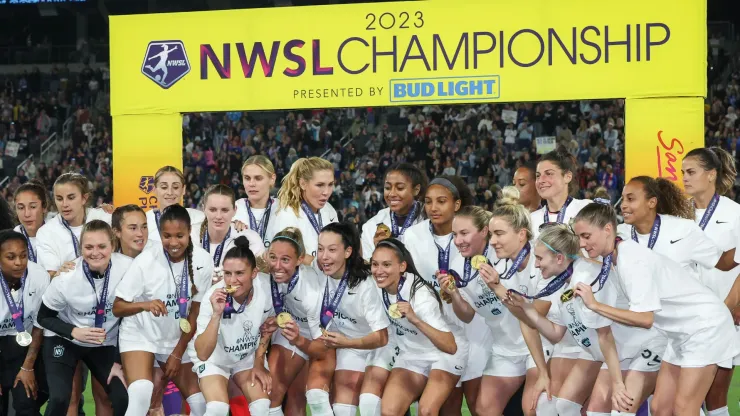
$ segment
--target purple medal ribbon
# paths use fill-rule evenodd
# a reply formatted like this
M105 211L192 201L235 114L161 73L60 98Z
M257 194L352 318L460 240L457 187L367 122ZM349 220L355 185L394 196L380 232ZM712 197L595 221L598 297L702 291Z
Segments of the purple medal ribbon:
M214 254L213 259L214 267L218 267L220 265L220 261L222 256L224 247L228 240L230 236L231 232L231 228L229 228L222 242L218 245ZM202 243L202 247L210 253L210 238L207 229L203 236Z
M559 223L563 223L565 218L567 208L571 202L572 202L573 198L569 196L561 208L558 214L556 222ZM544 223L549 223L549 209L546 201L544 204L545 211L544 209Z
M23 317L24 313L24 301L23 297L25 284L28 273L28 268L26 270L21 278L21 282L19 302L16 304L12 297L10 289L1 271L0 272L0 286L2 286L3 293L9 308L13 322L17 332L20 333L25 332Z
M411 210L408 214L403 225L399 230L397 216L392 210L390 213L392 237L396 238L403 235L407 229L411 226L416 219L419 209L419 203L415 201Z
M258 233L264 241L271 211L271 207L273 202L273 198L269 198L266 207L259 225L257 223L255 216L253 215L251 207L248 199L245 199L245 204L247 209L248 217L249 215L250 228Z
M104 282L100 298L98 298L95 282L90 270L87 262L83 260L82 263L84 274L92 288L96 298L95 316L94 323L96 328L102 328L105 319L107 296L108 298L108 291L111 266L111 261L108 265L104 275Z
M648 248L652 250L657 241L659 235L661 223L660 215L656 215L650 234L648 242ZM639 243L638 236L636 230L634 226L632 226L631 234L632 240Z
M235 310L233 307L234 302L232 294L227 294L226 303L223 313L223 319L230 319L232 313L241 314L245 309L248 304L249 297L254 290L253 286L248 293L243 304L240 305L238 309Z
M703 231L708 224L716 209L720 200L719 195L715 193L710 202L699 224L699 225Z
M593 286L598 283L598 288L592 292L595 293L600 291L603 287L610 273L613 260L614 251L603 258L602 266L600 271L596 278L591 282L590 286L594 287ZM615 240L615 250L619 242L622 241L620 237Z
M60 214L60 218L62 223L65 228L69 231L72 238L73 246L75 254L75 258L79 257L80 256L79 245L79 240L71 229L70 225L69 224Z
M441 271L447 272L449 268L449 264L451 244L454 237L450 235L450 238L447 244L446 248L442 248L434 239L434 242L438 250L438 269ZM433 226L430 220L429 225L430 234L434 237Z
M317 235L320 234L323 225L320 211L316 216L305 201L301 201L301 207L304 213L310 222L314 230L316 231Z
M187 303L188 301L188 262L187 257L185 258L179 284L176 280L169 257L169 256L165 250L165 256L167 259L175 286L178 293L178 304L180 319L186 319L188 315Z
M502 275L500 275L500 279L506 280L510 279L517 271L523 262L525 258L529 255L531 249L531 245L528 241L522 249L517 255L513 262L512 266Z
M270 278L272 299L273 304L276 314L280 314L283 310L284 301L284 297L291 293L295 287L299 279L299 269L296 270L290 281L289 281L287 290L285 294L280 293L280 292L277 284L271 274Z
M35 263L37 262L37 254L33 247L29 236L24 226L22 224L20 227L21 232L26 239L27 241L27 247L29 260Z
M399 280L399 282L397 288L397 302L401 302L405 300L401 297L401 290L404 284L406 279L403 275ZM382 290L382 294L384 303L387 309L390 307L391 303L389 297L389 296L386 290Z
M332 300L329 299L329 282L328 279L332 278L328 276L323 297L320 320L321 327L326 329L334 316L343 296L344 292L348 285L348 280L349 270L346 270L340 281Z
M565 271L560 274L554 278L539 292L533 296L530 296L513 289L509 289L508 292L515 293L525 298L532 300L539 299L550 295L556 292L561 288L562 288L567 281L572 275L573 271L573 263L568 265Z
M468 257L470 258L465 258L464 265L464 272L462 280L456 276L456 287L461 288L466 287L468 283L476 278L480 274L478 269L471 277L472 269L472 257ZM487 258L488 248L489 250L490 245L486 244L482 255ZM490 264L490 260L486 262Z

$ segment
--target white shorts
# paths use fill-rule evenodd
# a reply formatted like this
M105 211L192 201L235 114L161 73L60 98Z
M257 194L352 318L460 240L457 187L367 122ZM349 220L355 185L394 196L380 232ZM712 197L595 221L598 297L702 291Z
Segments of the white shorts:
M393 368L400 353L400 348L393 343L390 342L383 347L370 351L366 359L366 367L378 367L389 371Z
M543 350L545 357L546 363L549 363L550 359L553 358L553 347L549 346L543 345ZM528 372L528 370L536 368L536 364L531 354L527 356L526 365L526 369Z
M468 362L470 350L470 344L464 334L464 333L460 334L454 334L457 348L454 355L444 353L440 353L441 356L438 363L433 366L433 369L438 369L460 377L465 373ZM460 387L462 382L462 377L457 383L456 387Z
M344 370L360 372L364 373L365 371L367 359L371 351L369 350L363 350L342 348L336 350L336 363L335 370Z
M218 375L228 379L235 374L252 369L254 365L254 354L250 354L248 357L228 367L219 365L209 362L200 362L194 363L192 371L196 373L199 379L209 376Z
M413 352L400 353L396 361L394 368L402 368L422 375L428 377L431 370L441 370L460 377L464 371L467 358L466 354L465 359L455 364L455 355L444 354L440 352L440 355L445 355L450 358L445 359L441 357L433 358L423 358L421 359L415 358ZM457 387L461 386L459 380Z
M490 346L493 342L493 335L484 318L480 315L476 313L473 319L469 324L465 326L465 330L469 346L469 352L465 370L459 382L465 382L482 377L485 364L491 352Z
M505 377L516 377L525 376L527 369L527 359L529 355L511 356L503 356L494 354L489 355L483 374L484 376Z
M733 366L740 366L740 354L733 358L733 363L732 361ZM740 326L736 326L736 331L740 332Z
M665 352L662 359L671 364L681 367L702 367L715 364L725 368L732 368L732 360L738 353L738 347L740 347L740 340L733 324L732 336L728 336L727 326L721 322L716 325L705 327L690 335L677 339L669 337Z
M582 349L579 345L575 344L574 340L566 331L565 335L562 340L555 345L552 352L552 358L578 359Z
M307 354L303 353L298 347L291 345L289 341L283 336L281 331L279 329L273 333L272 338L272 343L281 346L290 351L295 352L295 355L299 356L308 362L308 358Z
M127 341L119 338L119 349L120 353L136 351L141 351L153 353L155 357L154 367L158 369L159 365L158 362L166 363L166 362L169 357L169 353L159 353L156 351L161 351L161 347L147 341L136 341L138 342ZM181 363L186 364L192 362L187 350L187 348L182 357Z

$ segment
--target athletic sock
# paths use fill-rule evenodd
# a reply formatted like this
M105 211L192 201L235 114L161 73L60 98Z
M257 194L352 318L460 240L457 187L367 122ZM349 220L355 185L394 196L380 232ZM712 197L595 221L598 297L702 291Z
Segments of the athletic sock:
M373 394L369 393L364 393L359 395L359 406L360 416L381 416L381 398Z
M203 394L199 392L189 396L186 400L190 408L191 412L191 416L204 416L206 411L206 402Z
M129 402L125 416L142 416L148 413L154 386L151 381L145 379L141 379L135 381L129 385L127 390L129 398Z
M356 416L357 406L349 405L350 404L334 403L333 408L334 416Z
M229 404L223 402L213 401L206 404L206 409L205 416L229 416Z
M306 398L308 406L311 412L312 416L334 416L329 399L329 393L320 389L311 389L306 392Z

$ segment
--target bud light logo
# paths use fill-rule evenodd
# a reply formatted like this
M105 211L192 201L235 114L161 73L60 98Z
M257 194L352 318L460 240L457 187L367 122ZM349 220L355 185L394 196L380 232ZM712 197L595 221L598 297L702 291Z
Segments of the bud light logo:
M152 176L142 176L140 179L139 189L146 194L147 194L151 193L154 189L155 185L154 184L154 177Z
M184 46L182 41L154 41L149 43L141 70L143 74L163 88L168 89L187 74L190 72L190 66Z

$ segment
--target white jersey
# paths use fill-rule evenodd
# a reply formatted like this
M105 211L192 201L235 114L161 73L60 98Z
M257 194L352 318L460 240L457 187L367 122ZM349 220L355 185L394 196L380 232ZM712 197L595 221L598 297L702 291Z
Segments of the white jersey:
M719 321L732 319L728 310L722 301L707 288L693 278L675 262L631 240L626 240L619 244L616 269L619 276L620 289L626 294L630 304L630 310L637 312L654 311L654 327L670 339L679 340L692 336L704 328L716 326Z
M219 327L216 347L207 362L221 366L230 367L254 354L259 344L260 338L260 327L269 317L274 315L274 311L269 290L261 279L253 279L254 289L251 300L240 314L235 312L242 306L234 301L233 308L230 319L222 318ZM225 283L221 281L213 286L205 292L204 297L197 320L197 329L193 342L188 345L193 350L189 355L197 360L194 348L195 340L205 332L213 314L213 309L210 298L214 291L225 287Z
M278 210L278 202L276 198L271 198L273 202L270 209L269 217L267 217L267 227L265 231L264 239L263 243L264 247L269 247L271 241L277 231L274 226L276 214ZM252 228L251 222L250 221L249 210L246 203L247 199L243 198L236 201L236 213L233 219L241 222ZM262 227L262 222L265 217L266 208L251 208L252 214L258 228Z
M360 338L389 327L390 323L376 285L372 277L368 277L352 288L347 285L333 318L327 329L333 332L338 332L352 339ZM329 300L333 299L341 281L327 276L322 278L329 287ZM324 288L321 292L323 298ZM324 277L323 273L317 272Z
M76 265L74 270L63 273L53 279L43 296L43 302L50 309L57 312L59 319L78 328L95 328L96 309L103 293L105 278L93 279L95 285L94 290L84 273L81 257L74 261ZM101 346L116 346L118 341L119 319L113 315L112 310L116 289L122 278L131 265L133 260L127 256L117 253L112 253L108 286L108 290L105 302L105 314L102 326L106 333L105 340ZM96 347L101 345L87 343L72 339L75 344L88 347ZM48 337L56 334L46 329L44 335Z
M156 209L152 209L146 212L146 216L149 236L149 240L152 240L161 242L160 232L156 217ZM191 230L200 230L201 225L205 219L205 214L197 209L190 208L186 208L190 217L191 223Z
M41 328L37 321L38 311L42 301L42 297L50 283L50 277L48 272L42 267L35 263L29 261L27 267L28 272L22 294L24 307L23 314L24 329L31 334L33 326ZM5 336L15 336L17 332L11 315L9 306L3 295L0 299L0 337ZM18 307L21 296L20 290L11 290L11 296Z
M401 355L408 354L415 360L422 360L437 359L443 354L422 331L412 324L404 317L397 319L390 318L391 329L389 331L389 344L393 343L401 349ZM401 297L404 301L409 302L412 309L419 319L436 329L443 332L451 332L449 328L437 299L427 286L419 285L415 291L414 298L410 297L414 280L413 276L408 275L400 291ZM387 294L389 305L398 302L398 295ZM384 291L376 286L376 290L382 298ZM384 311L388 309L384 306Z
M222 266L226 254L231 248L235 247L234 240L240 236L245 236L249 243L249 247L256 257L261 255L265 250L264 245L259 235L255 232L248 229L238 232L237 232L232 225L229 236L220 253L219 261L217 266ZM219 243L209 242L209 247L204 247L201 237L200 229L193 229L191 232L191 238L194 244L202 248L210 253L215 264Z
M460 290L463 296L478 314L482 316L494 335L491 349L494 354L502 356L515 356L528 355L529 351L524 340L518 320L487 285L482 278L478 275ZM514 272L510 279L501 279L501 284L508 289L512 289L525 294L531 295L534 290L534 285L537 280L537 272L533 255L531 251L526 266L520 271ZM505 276L513 265L512 261L505 259L497 259L493 249L489 247L489 259L493 258L491 263L501 277ZM462 262L456 262L459 266L461 271L463 266Z
M180 319L179 306L177 301L179 284L181 280L185 260L170 265L160 244L156 244L150 248L145 249L133 262L123 277L115 292L115 296L127 302L145 302L159 299L166 304L167 316L156 317L149 312L142 312L123 319L120 329L120 339L133 343L140 341L147 341L156 345L158 354L169 354L178 343L181 333L178 321ZM192 267L194 276L192 282L186 271L188 290L188 311L192 302L202 302L205 292L210 288L213 269L213 262L209 253L195 246L192 255L193 262ZM198 292L193 295L193 281Z
M388 228L392 230L391 213L390 208L385 208L381 210L373 217L364 223L362 227L361 241L362 245L362 257L368 262L371 258L375 248L374 238L378 224L385 224ZM424 210L420 203L415 219L412 224L413 225L423 221L422 215L419 211ZM404 242L405 232L397 237L396 237L399 241ZM396 225L401 228L404 223L400 223Z
M283 302L283 310L291 315L298 326L300 330L301 335L310 340L316 339L322 336L322 333L319 320L324 286L325 277L320 277L313 267L300 265L298 279L295 285L289 293L285 293L288 291L289 283L277 283L277 288L280 294L284 295ZM272 296L272 288L271 279L269 274L259 273L258 276L268 288Z
M33 236L28 236L28 240L30 241L31 246L34 251L34 254L37 254L37 245L36 240L37 242L37 237ZM21 233L22 233L21 229L23 225L19 225L14 228L14 231ZM29 261L31 258L31 256L29 252ZM38 262L38 257L36 257L36 262Z
M318 234L308 218L299 205L297 216L292 208L288 207L277 211L274 219L269 222L275 221L272 225L276 234L288 227L296 227L300 229L303 237L303 243L306 254L315 258L317 254L318 244ZM327 202L319 212L321 219L320 228L331 223L337 222L338 216L334 208Z
M432 233L429 220L424 220L409 228L405 234L405 245L411 255L417 270L424 279L439 293L440 287L434 274L440 269L438 255L439 251L437 245L444 249L449 245L449 268L462 257L453 241L451 233L445 236L437 236ZM445 318L456 339L467 339L464 328L465 324L455 315L451 304L444 303L443 306Z
M532 230L534 234L534 240L536 240L539 234L539 227L546 222L557 222L559 214L555 213L550 213L547 208L546 204L539 208L539 209L531 213ZM562 222L566 224L580 212L580 210L592 202L591 200L583 199L572 199L572 200L565 209L565 213ZM545 215L547 215L547 221L545 221Z
M667 215L659 215L661 221L657 239L652 249L656 252L665 256L678 263L696 279L700 279L700 268L714 268L723 253L694 221ZM621 224L617 227L618 235L625 240L632 240L633 225ZM651 233L641 234L637 233L638 243L643 246L648 247Z
M740 205L732 200L721 195L717 206L712 216L709 220L704 230L705 235L722 251L725 252L737 247L738 242L735 235L740 235ZM714 292L720 299L724 300L728 294L735 280L740 274L740 266L737 266L730 271L725 272L713 267L709 268L703 268L701 271L701 281ZM696 216L695 221L699 225L707 209L695 209Z
M72 227L68 230L62 222L62 216L58 215L52 219L48 221L38 230L36 238L37 259L39 264L47 270L57 271L64 262L71 261L79 257L79 254L75 252L75 243L72 236L71 231L77 239L77 250L81 253L80 240L80 236L83 226ZM96 219L104 221L109 224L111 223L111 214L105 213L102 209L94 208L89 208L86 210L85 221L86 223Z

